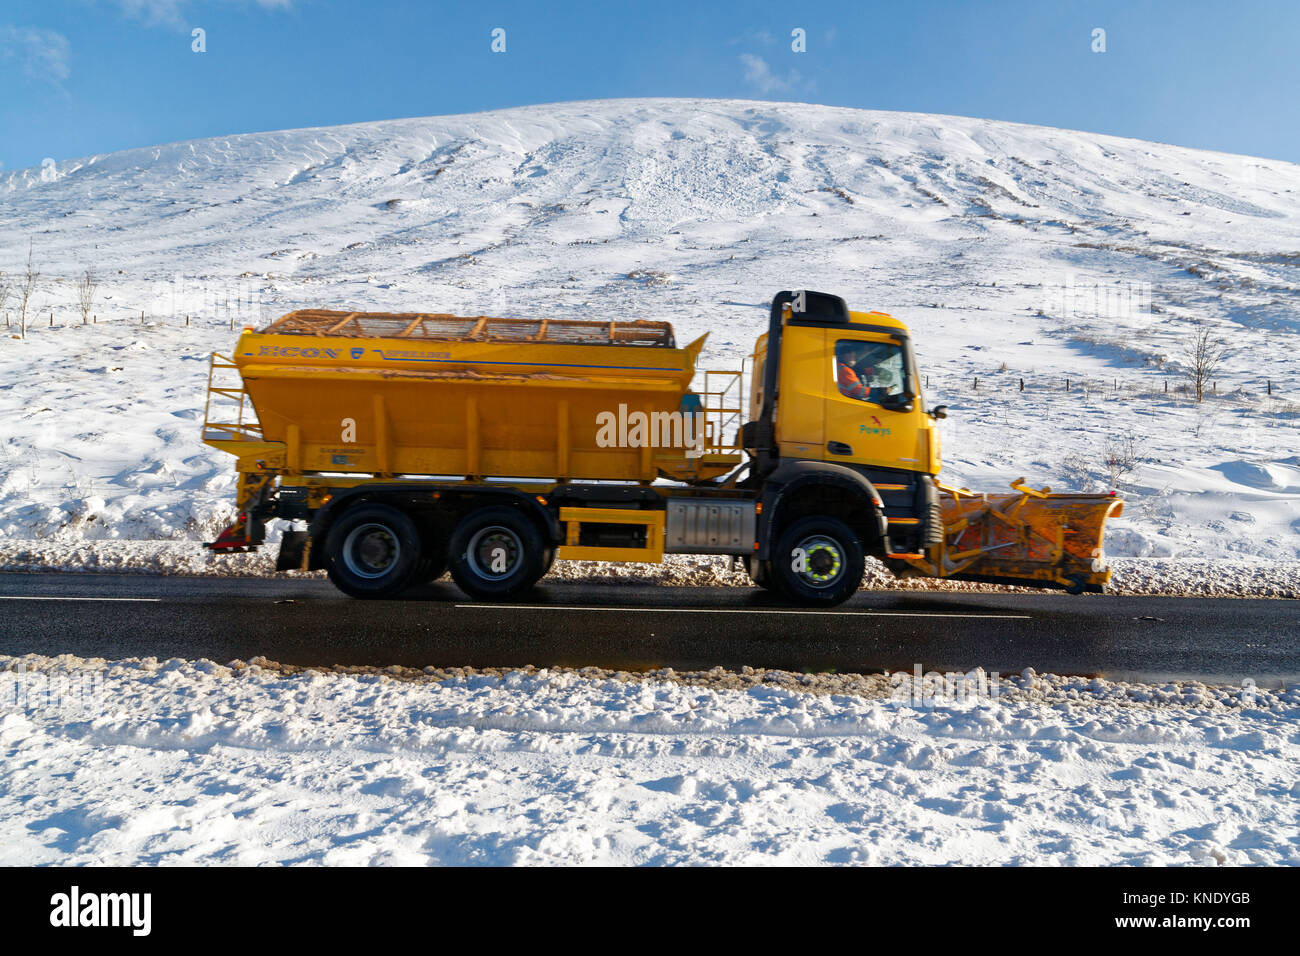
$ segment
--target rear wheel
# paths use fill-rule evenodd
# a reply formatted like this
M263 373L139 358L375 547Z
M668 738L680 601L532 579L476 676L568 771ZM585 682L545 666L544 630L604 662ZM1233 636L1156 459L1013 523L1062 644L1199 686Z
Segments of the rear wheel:
M780 534L771 563L771 578L776 590L786 597L801 604L828 606L843 603L860 588L865 568L865 556L861 542L854 531L836 518L812 516L795 521Z
M400 510L384 504L362 504L349 509L334 522L326 538L327 573L335 586L351 596L361 598L391 598L411 586L423 565L421 536L413 520Z
M540 531L525 515L510 507L496 506L479 509L463 518L452 534L449 552L450 571L457 585L470 596L483 599L500 599L529 589L547 571L545 548Z

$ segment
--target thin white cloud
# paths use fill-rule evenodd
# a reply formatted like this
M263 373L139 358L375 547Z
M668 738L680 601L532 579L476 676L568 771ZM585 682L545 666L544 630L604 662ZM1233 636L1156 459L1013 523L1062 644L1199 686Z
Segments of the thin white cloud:
M791 91L801 84L802 76L797 70L792 69L783 77L773 73L766 60L755 55L746 53L739 56L743 65L745 82L756 89L761 94L766 95L771 93Z
M28 79L47 81L57 86L70 76L70 45L66 37L54 31L37 27L0 26L0 60L15 63Z
M185 23L197 15L196 4L189 0L113 0L127 16L141 20L150 25L175 25ZM264 9L281 10L290 8L295 0L226 0L231 2L260 7Z
M126 15L139 19L151 24L162 23L177 23L182 20L181 13L185 5L185 0L117 0L118 4Z
M754 29L750 28L738 35L728 38L726 42L733 46L742 44L764 46L770 47L776 40L775 36L769 29Z

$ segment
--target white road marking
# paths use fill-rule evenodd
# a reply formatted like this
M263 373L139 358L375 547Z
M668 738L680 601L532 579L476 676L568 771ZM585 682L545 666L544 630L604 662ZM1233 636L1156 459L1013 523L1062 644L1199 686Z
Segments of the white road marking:
M130 597L106 597L84 596L38 596L16 595L0 595L0 600L60 601L104 601L127 602L142 602L157 603L161 602L162 598Z
M998 619L1031 619L1031 615L1017 614L978 614L923 612L893 612L868 610L858 611L821 610L731 609L651 608L592 606L526 605L483 604L456 604L455 608L478 609L540 610L597 611L631 613L693 613L800 615L920 617Z

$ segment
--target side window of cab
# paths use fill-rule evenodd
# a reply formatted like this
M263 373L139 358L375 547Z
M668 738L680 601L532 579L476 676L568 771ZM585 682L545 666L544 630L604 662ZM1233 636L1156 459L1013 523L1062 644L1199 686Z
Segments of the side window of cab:
M835 344L834 375L836 384L841 394L868 403L884 405L898 402L904 392L904 378L905 360L902 347L898 344L842 339Z

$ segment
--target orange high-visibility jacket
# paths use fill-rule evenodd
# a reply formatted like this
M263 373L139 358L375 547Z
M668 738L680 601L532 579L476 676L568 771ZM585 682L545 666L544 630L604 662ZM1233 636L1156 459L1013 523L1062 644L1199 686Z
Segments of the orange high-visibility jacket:
M870 390L867 385L863 383L857 374L848 364L840 363L838 369L838 385L841 392L847 396L858 399L867 399Z

